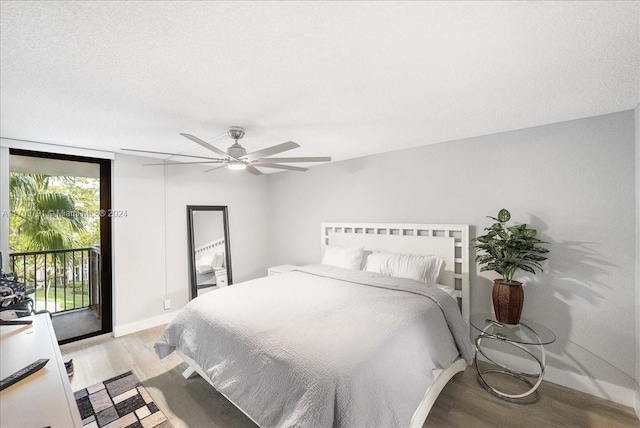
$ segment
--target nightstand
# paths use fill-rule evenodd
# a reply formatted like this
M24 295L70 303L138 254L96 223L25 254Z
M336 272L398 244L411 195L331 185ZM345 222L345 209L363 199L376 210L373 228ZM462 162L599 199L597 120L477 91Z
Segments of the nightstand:
M475 364L479 383L488 391L499 398L516 403L527 404L537 401L538 396L533 400L524 401L534 394L537 394L537 389L542 382L545 370L545 351L544 346L555 341L556 337L554 333L545 327L530 321L521 319L520 323L516 325L508 325L500 323L490 314L477 314L470 317L470 324L477 330L481 332L475 341ZM508 367L490 358L482 347L482 340L503 342L518 349L520 354L527 354L539 367L539 372L533 373L524 373ZM520 394L512 394L501 391L489 383L485 377L486 373L496 373L513 377L525 383L530 389ZM480 369L478 362L479 354L496 367ZM540 358L531 351L527 346L539 348ZM533 384L528 378L532 378L537 381Z
M283 264L285 265L281 265L273 267L268 268L268 276L284 273L291 271L299 267L300 266L288 264Z
M227 273L226 269L215 269L216 286L220 288L228 285Z

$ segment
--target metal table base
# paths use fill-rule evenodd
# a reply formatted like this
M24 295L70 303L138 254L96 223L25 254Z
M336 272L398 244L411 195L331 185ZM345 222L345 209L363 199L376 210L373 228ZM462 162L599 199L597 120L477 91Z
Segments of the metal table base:
M504 400L520 404L530 404L538 401L539 397L537 390L543 379L545 368L545 362L546 354L543 345L528 345L531 346L538 346L541 352L541 358L539 358L523 345L509 341L504 337L497 337L486 334L486 330L492 326L489 324L475 340L475 364L478 375L478 381L487 391ZM499 342L503 342L518 348L530 356L539 365L539 372L535 373L525 373L514 369L495 361L487 355L481 346L482 340L494 340ZM501 391L490 384L484 376L486 373L497 373L507 375L515 378L523 382L528 385L530 389L520 394L511 394ZM500 368L498 369L494 368L480 369L478 362L478 352L490 363ZM539 338L536 332L525 324L520 323L526 328ZM526 378L532 378L536 379L535 384ZM529 399L535 394L534 400Z

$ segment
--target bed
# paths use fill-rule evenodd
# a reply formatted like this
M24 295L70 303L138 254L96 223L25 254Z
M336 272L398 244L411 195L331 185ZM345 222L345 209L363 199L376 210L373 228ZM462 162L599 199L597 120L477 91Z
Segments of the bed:
M368 257L386 253L435 254L443 260L444 267L438 278L439 286L427 286L421 281L323 264L304 266L287 273L261 278L221 289L193 300L174 318L153 347L161 359L175 350L189 365L186 376L196 371L257 424L264 427L279 426L422 426L437 396L451 377L472 363L468 326L468 225L386 224L322 223L321 244L334 248L360 247Z

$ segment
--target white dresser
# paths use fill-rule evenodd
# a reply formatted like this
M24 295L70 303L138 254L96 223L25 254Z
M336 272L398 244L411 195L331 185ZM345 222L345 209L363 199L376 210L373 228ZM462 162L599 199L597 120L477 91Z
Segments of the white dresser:
M228 285L227 276L227 270L225 269L218 269L216 268L215 272L216 286L222 288L220 287L224 287Z
M30 319L34 321L32 325L0 326L0 378L4 379L19 370L39 359L48 358L48 362L44 368L0 392L0 426L13 428L30 427L44 427L59 428L82 427L82 423L53 328L48 313L19 319L24 320Z

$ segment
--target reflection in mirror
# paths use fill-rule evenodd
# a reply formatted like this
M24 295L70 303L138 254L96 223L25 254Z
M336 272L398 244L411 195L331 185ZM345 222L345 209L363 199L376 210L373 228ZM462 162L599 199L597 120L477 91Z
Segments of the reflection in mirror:
M227 206L187 206L188 224L191 297L192 299L205 293L232 284L230 249L228 227Z

